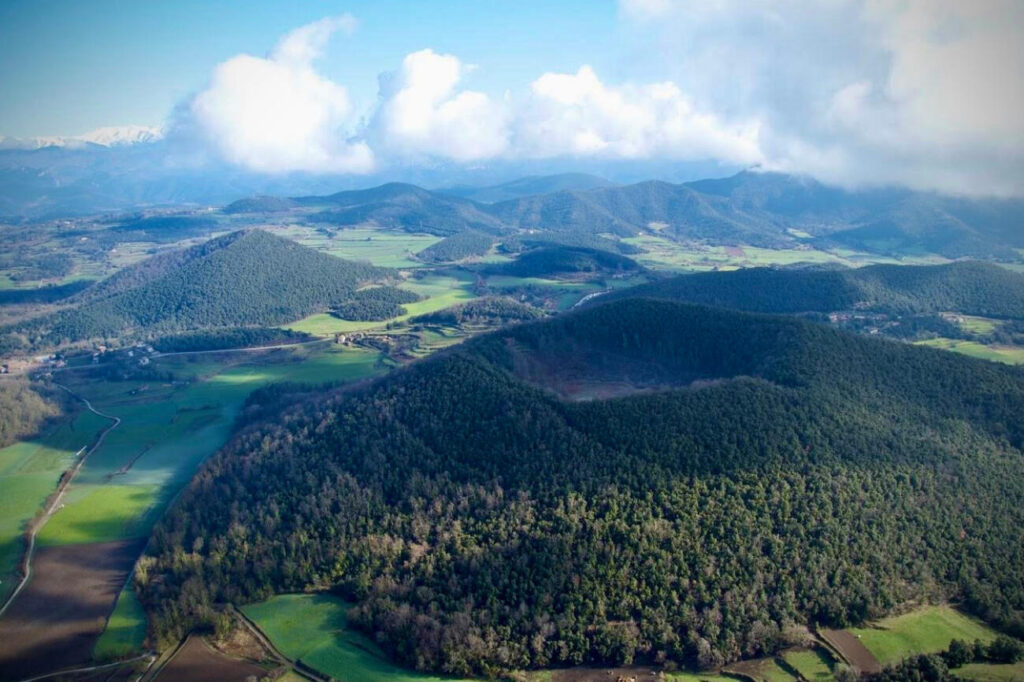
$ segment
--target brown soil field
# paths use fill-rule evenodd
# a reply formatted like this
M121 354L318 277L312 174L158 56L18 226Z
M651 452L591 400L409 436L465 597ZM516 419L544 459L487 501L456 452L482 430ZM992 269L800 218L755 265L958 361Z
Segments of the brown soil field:
M67 668L89 664L93 647L103 629L127 577L143 547L144 539L105 543L38 548L33 559L31 579L0 621L0 680L16 680Z
M871 674L881 672L882 668L881 664L856 636L849 632L844 630L821 629L818 634L831 646L851 665L864 673Z
M248 679L258 679L267 675L269 671L251 662L229 657L213 649L200 637L192 636L157 676L157 682L244 682Z

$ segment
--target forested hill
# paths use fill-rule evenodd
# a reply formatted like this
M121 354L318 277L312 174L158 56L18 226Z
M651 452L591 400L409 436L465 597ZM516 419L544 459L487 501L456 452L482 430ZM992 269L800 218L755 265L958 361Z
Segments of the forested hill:
M73 308L1 330L3 350L54 346L80 340L120 336L124 334L154 334L214 327L283 324L347 300L359 285L388 277L388 270L336 258L258 229L227 234L183 251L158 256L127 269L80 294Z
M298 204L327 207L315 215L315 220L341 225L371 223L382 227L447 236L466 230L493 233L503 232L507 228L498 219L484 211L483 207L469 200L429 191L416 186L402 183L389 183L372 189L345 191L324 197L302 197L294 199Z
M857 269L763 268L682 275L610 294L600 300L629 297L654 297L758 312L781 313L828 312L858 308L897 313L930 313L949 311L999 318L1024 319L1024 275L988 263L966 261L932 266L875 265Z
M1023 632L1024 598L1024 372L924 348L839 332L794 318L767 316L644 299L616 302L482 336L360 389L323 399L273 424L245 431L207 464L159 526L136 576L157 637L166 642L215 617L213 603L261 599L275 592L333 588L358 604L351 617L398 659L418 667L463 675L537 666L668 659L709 668L731 659L773 652L794 623L852 623L889 611L909 600L959 598L977 614Z

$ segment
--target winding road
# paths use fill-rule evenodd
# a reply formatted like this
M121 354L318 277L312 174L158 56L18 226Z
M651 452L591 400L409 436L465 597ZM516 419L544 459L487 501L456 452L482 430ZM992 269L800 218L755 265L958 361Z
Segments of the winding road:
M37 534L57 509L67 489L81 469L89 455L101 446L106 436L121 423L121 418L106 414L95 409L88 400L74 393L67 387L59 383L53 382L55 386L59 387L84 404L88 410L101 417L113 421L110 425L102 431L91 447L85 446L75 454L76 461L68 476L63 476L52 500L40 518L29 521L28 545L23 562L24 569L22 578L18 585L0 609L1 618L31 578L31 563L35 551Z

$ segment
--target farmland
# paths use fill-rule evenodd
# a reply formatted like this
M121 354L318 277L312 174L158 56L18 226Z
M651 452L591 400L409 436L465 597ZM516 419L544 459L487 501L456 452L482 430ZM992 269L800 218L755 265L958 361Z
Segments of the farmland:
M994 344L984 344L974 341L943 338L938 338L919 342L919 344L960 353L971 357L1010 364L1024 364L1024 348L1019 347Z
M112 381L67 373L60 378L79 396L87 397L98 411L119 417L121 422L89 457L69 487L62 504L38 533L35 575L3 620L3 625L17 626L21 634L11 651L19 651L28 671L46 668L29 652L57 645L61 637L74 637L75 647L67 648L66 663L86 662L93 653L100 658L118 656L140 648L145 631L144 617L131 588L121 591L146 535L180 488L189 480L201 461L225 443L245 398L258 386L279 381L322 383L359 379L384 371L375 351L329 346L325 349L301 348L254 354L203 356L201 362L184 355L153 360L155 365L185 379L170 381ZM2 451L3 474L0 485L15 486L21 494L3 498L4 560L11 576L21 553L20 529L34 515L81 444L88 444L110 421L85 410L35 443L19 443ZM70 630L66 632L47 621L18 614L25 609L40 613L55 611ZM82 611L53 610L53 599ZM78 573L69 580L63 565L74 565ZM105 617L114 611L103 637ZM111 553L109 546L125 550ZM87 600L79 592L89 590Z
M944 262L942 258L925 256L915 257L894 258L845 249L822 250L813 248L770 249L748 246L714 246L679 243L657 235L643 234L627 238L622 241L643 250L635 259L651 268L685 271L721 270L772 265L790 265L798 263L833 264L854 267L876 263L926 264Z
M997 633L986 625L948 606L930 606L902 615L883 619L860 628L852 628L848 630L885 666L916 654L941 652L947 648L952 640L957 639L973 642L978 639L984 642L992 641Z
M245 606L241 610L264 631L278 649L288 657L301 662L335 678L367 681L386 680L394 682L438 682L449 679L420 674L397 667L388 661L373 642L348 627L347 610L351 605L328 594L305 594L301 595L280 595L262 603Z

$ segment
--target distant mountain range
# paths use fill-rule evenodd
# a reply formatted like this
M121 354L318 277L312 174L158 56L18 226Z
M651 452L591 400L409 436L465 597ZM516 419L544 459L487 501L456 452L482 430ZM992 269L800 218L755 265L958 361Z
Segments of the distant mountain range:
M0 136L0 150L36 150L50 147L59 148L81 149L91 145L103 147L112 147L151 143L163 139L163 131L162 127L132 125L127 126L118 126L102 127L78 136L49 136L22 138Z
M851 190L824 185L812 179L768 172L745 171L725 178L676 183L653 180L621 185L601 177L576 172L523 177L509 182L454 185L437 181L449 177L467 177L468 171L443 168L431 170L393 169L392 178L412 178L417 184L393 182L369 188L330 192L354 183L370 184L375 178L299 175L266 176L194 159L173 140L159 140L159 129L128 127L99 130L76 138L45 138L30 143L39 149L10 148L14 143L0 140L0 215L16 221L99 213L139 207L227 204L226 213L274 212L321 207L324 211L313 220L340 226L366 223L445 236L468 230L496 235L529 234L572 245L616 249L609 239L651 234L677 241L782 248L800 247L839 248L894 255L940 254L949 257L992 257L1017 260L1024 245L1024 200L953 197L895 188ZM482 181L494 174L484 170L475 177ZM421 186L433 183L446 188L432 191Z
M495 203L524 197L561 191L587 190L610 186L615 183L597 176L581 173L565 173L563 174L525 177L501 184L484 187L472 187L468 186L443 188L437 191L482 203Z
M955 198L900 189L853 191L825 186L812 179L772 173L746 171L728 178L680 184L652 181L619 186L588 176L535 177L476 193L461 189L460 194L493 198L527 190L537 193L488 204L407 184L391 183L374 188L293 200L305 206L322 206L324 211L307 219L337 225L375 224L387 228L447 235L469 229L496 234L547 234L554 240L590 247L601 237L624 238L648 233L676 241L778 248L812 247L843 248L894 255L938 254L949 257L1020 258L1014 249L1024 248L1024 200ZM591 188L564 189L573 183Z

